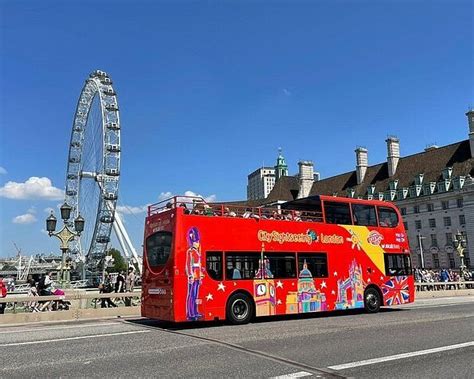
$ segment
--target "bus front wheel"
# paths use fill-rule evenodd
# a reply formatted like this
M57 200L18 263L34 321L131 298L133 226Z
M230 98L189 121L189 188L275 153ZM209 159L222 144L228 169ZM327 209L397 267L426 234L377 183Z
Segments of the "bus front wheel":
M375 289L375 288L371 287L367 289L366 290L364 294L364 300L365 310L369 313L377 313L380 309L381 304L381 300L379 292Z
M233 324L246 324L252 319L253 315L253 303L251 299L248 295L241 293L236 293L230 297L227 303L227 308L226 312L228 321Z

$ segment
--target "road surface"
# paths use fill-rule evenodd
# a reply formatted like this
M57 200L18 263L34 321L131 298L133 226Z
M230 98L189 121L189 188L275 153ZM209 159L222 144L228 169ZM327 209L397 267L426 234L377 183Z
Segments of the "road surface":
M216 324L173 325L141 319L114 319L76 323L41 324L12 327L0 327L0 378L49 377L158 377L162 378L191 377L273 378L314 377L469 378L474 371L474 299L469 297L422 300L406 306L386 308L378 314L372 315L356 312L312 315L308 317L292 317L261 319L249 325L235 326Z

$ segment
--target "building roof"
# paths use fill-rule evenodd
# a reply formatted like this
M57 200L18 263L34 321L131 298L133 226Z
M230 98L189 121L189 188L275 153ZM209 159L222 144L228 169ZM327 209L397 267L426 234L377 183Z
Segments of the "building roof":
M384 162L368 167L363 182L358 185L356 171L352 171L314 182L309 195L332 195L336 193L340 196L346 196L348 189L353 189L356 196L367 196L367 188L371 185L375 185L375 192L383 192L389 189L389 183L394 180L398 180L398 189L413 185L417 174L424 174L423 183L436 182L442 180L442 172L445 167L453 167L452 177L474 175L474 159L471 155L469 139L456 143L404 157L400 157L394 177L388 177L388 163ZM266 200L274 201L279 200L294 200L299 188L297 177L282 177L275 185Z

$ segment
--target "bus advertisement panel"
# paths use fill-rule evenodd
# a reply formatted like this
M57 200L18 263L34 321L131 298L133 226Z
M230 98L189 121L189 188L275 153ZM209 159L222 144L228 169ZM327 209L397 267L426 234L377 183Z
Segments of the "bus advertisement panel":
M406 234L397 209L387 202L317 196L284 204L276 208L241 208L224 204L207 204L201 199L173 198L167 203L150 206L145 226L144 267L142 294L142 313L144 317L177 322L207 320L227 320L233 323L246 323L254 317L364 308L369 312L377 312L381 306L414 302L414 285Z

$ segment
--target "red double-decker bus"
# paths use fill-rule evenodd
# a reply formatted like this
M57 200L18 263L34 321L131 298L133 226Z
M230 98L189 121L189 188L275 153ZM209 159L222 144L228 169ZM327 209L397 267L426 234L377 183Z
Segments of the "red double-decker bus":
M323 196L314 196L288 202L272 207L247 208L224 204L206 204L202 198L176 197L149 207L146 219L144 239L144 268L142 290L142 317L177 322L207 320L227 320L235 324L249 322L253 317L364 308L369 312L377 312L381 306L414 302L414 286L407 237L398 209L392 203Z

